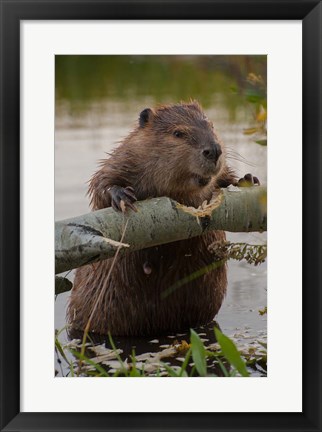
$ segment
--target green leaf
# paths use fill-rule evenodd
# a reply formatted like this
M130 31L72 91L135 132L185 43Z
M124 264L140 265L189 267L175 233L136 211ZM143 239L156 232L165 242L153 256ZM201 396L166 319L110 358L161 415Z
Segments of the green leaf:
M219 356L217 360L217 361L225 377L229 377L230 375L223 363L220 359Z
M109 375L107 371L99 364L93 361L89 358L75 350L71 350L74 356L83 361L89 365L94 367L95 370L101 374L101 376L108 377L109 377Z
M55 339L55 344L56 348L67 363L70 364L69 360L68 360L62 347L58 339L56 337Z
M191 343L192 357L195 364L197 370L200 376L206 376L207 372L206 353L206 351L204 346L200 338L196 332L192 329L191 330L190 339Z
M179 376L184 376L186 374L187 376L186 369L188 365L191 354L191 349L190 347L186 354L186 356L179 373Z
M139 370L137 369L135 368L137 367L132 367L132 370L131 368L129 376L132 377L141 377L141 374Z
M125 374L125 376L127 376L129 375L127 369L127 368L124 363L122 359L119 354L118 355L117 349L114 343L111 333L108 333L109 342L110 342L112 348L117 359L120 363L121 365L121 369L124 370Z
M245 363L241 357L235 345L232 340L223 334L220 330L215 327L214 330L217 341L221 347L222 351L224 355L231 365L235 367L242 376L247 377L249 376Z
M265 93L259 90L254 88L251 88L246 91L246 100L251 103L256 104L260 104L264 106L265 108L265 102L266 98Z
M165 368L168 373L170 377L179 377L180 375L173 369L165 363L161 363L161 365Z
M264 140L259 140L255 141L256 143L263 146L267 146L267 139L262 139Z

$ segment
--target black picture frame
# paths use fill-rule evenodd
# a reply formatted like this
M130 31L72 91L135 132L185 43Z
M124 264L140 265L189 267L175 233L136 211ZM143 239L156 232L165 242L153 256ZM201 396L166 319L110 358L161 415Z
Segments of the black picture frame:
M146 431L150 430L185 431L255 430L260 431L322 431L321 413L322 409L321 388L322 307L321 298L321 143L321 106L322 72L321 68L322 38L321 2L306 0L223 0L219 1L213 0L134 1L46 0L0 0L1 8L1 186L1 272L0 306L1 310L1 368L0 375L1 431L64 431L70 430L87 431ZM20 148L19 144L20 132L20 20L93 20L98 19L199 19L302 20L303 26L303 231L303 372L303 397L303 413L40 413L20 413L20 276L19 272L20 250ZM284 179L281 172L281 187L296 187L297 179ZM281 365L287 374L287 365ZM248 406L251 412L252 404L251 399ZM279 288L283 289L283 281Z

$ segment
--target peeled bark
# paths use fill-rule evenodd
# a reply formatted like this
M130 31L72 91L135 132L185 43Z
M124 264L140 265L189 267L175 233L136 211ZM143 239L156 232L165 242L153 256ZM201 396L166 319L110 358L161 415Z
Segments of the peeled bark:
M165 197L154 198L136 203L137 213L129 210L124 214L109 208L103 209L70 219L56 222L55 231L55 260L56 274L87 264L114 256L117 248L121 248L119 254L189 238L203 234L207 230L222 230L234 232L243 232L266 231L266 187L255 187L248 188L234 188L222 189L212 201L198 209L184 206L171 199ZM126 226L125 234L121 243L123 233Z

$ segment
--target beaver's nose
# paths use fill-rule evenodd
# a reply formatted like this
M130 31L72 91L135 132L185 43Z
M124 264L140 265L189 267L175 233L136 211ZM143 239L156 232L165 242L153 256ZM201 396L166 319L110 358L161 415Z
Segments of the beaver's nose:
M207 159L212 161L217 162L217 161L222 153L221 147L219 144L215 144L210 148L208 148L202 151L203 156Z

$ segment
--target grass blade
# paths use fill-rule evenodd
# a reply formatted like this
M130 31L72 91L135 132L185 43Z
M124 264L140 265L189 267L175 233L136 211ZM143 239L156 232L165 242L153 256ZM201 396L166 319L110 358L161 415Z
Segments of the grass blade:
M204 346L198 334L192 329L189 331L191 332L190 337L191 343L192 357L195 364L197 370L200 376L206 376L207 372L206 351Z
M219 329L215 327L214 329L216 338L221 348L224 355L231 365L233 365L243 377L248 377L249 374L246 368L246 365L240 354L237 349L233 341L222 333Z

